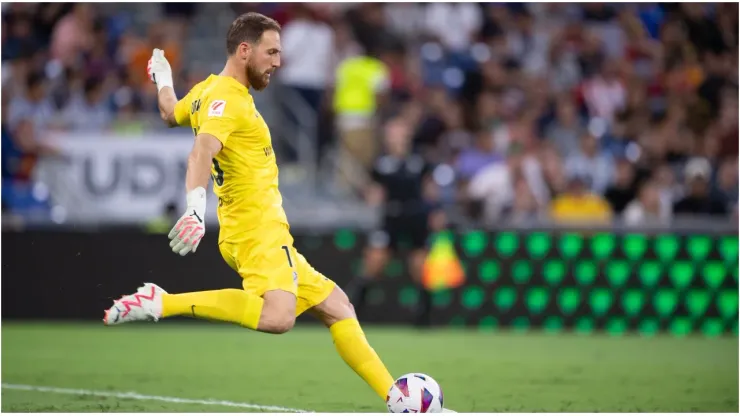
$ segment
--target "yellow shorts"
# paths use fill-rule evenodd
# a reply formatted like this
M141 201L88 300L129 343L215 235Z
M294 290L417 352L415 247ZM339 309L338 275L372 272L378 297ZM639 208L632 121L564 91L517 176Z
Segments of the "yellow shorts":
M267 224L249 232L221 242L219 246L220 252L229 266L240 274L243 280L243 287L245 291L261 296L266 292L273 290L282 290L295 294L297 299L296 316L324 301L336 286L334 282L315 270L293 246L293 239L286 224Z

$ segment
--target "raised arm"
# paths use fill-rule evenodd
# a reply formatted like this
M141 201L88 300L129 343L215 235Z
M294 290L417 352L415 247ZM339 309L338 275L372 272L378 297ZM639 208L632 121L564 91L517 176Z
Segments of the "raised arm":
M179 103L174 90L173 83L173 79L171 67L164 55L164 51L155 48L149 61L147 71L151 80L156 84L158 91L158 105L162 120L166 122L169 127L175 127L184 124L189 121L189 113L187 107L187 99L183 99Z
M166 122L169 127L177 127L179 124L175 115L175 109L178 101L173 88L171 87L164 87L159 90L158 97L158 104L162 120Z

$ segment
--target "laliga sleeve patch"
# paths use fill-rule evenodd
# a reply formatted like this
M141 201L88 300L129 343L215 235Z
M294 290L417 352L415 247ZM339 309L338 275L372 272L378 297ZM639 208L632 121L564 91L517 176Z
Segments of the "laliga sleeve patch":
M215 100L210 104L208 114L209 117L218 117L223 116L225 105L225 101L223 100Z

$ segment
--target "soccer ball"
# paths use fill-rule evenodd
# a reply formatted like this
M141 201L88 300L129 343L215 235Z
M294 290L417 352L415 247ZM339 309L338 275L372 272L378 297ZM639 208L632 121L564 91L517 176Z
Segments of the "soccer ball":
M438 413L442 412L443 406L443 398L442 391L438 383L434 379L427 375L418 373L409 373L398 378L391 387L387 395L386 402L388 409L390 413Z

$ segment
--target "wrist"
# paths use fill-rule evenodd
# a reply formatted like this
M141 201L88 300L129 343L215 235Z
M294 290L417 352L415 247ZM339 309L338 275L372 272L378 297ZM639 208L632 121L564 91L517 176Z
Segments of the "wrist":
M186 198L188 210L194 209L198 214L202 217L205 212L206 208L206 192L205 188L201 187L197 187L187 193Z
M174 89L173 82L173 78L171 73L158 73L155 78L157 88L159 93L165 87L169 87Z

